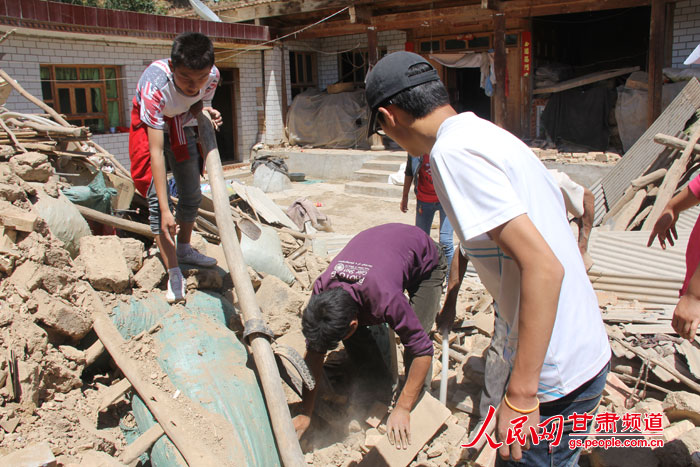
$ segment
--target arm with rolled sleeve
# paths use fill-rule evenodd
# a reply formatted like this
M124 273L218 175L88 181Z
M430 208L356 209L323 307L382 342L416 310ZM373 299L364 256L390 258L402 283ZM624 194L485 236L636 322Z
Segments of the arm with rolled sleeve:
M433 350L432 342L427 334L423 329L421 323L404 295L400 294L393 299L385 313L386 323L396 332L405 348L414 358L411 364L404 387L387 422L387 433L390 442L398 448L406 449L410 442L410 412L414 406L421 392L426 376L431 369Z

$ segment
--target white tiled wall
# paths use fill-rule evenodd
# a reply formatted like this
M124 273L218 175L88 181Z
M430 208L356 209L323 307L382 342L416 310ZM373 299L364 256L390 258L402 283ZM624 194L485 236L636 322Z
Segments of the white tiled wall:
M684 61L700 42L700 0L682 0L675 3L673 33L672 66L678 68L685 68ZM692 65L693 68L698 68L700 65Z

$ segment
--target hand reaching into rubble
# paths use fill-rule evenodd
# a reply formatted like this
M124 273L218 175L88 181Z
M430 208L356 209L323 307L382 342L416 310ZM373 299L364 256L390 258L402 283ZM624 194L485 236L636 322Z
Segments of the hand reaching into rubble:
M304 414L300 414L293 418L292 422L298 439L300 439L308 429L310 425L310 417Z

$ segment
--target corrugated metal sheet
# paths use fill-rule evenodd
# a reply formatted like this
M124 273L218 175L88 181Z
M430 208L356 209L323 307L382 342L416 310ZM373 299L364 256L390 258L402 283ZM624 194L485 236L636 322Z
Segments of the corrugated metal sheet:
M700 84L697 79L693 78L657 119L625 154L615 167L604 177L590 188L596 197L596 212L595 225L599 224L606 212L620 199L632 180L644 174L666 148L652 140L654 135L658 133L677 135L679 131L683 130L688 120L700 106Z
M685 252L691 230L683 229L678 230L679 237L673 247L667 246L666 250L662 250L657 241L650 247L646 246L649 236L649 232L637 231L601 231L596 228L592 232L589 244L589 253L595 262L591 272L596 273L627 275L633 277L651 277L666 278L682 280L685 274Z
M589 247L589 253L594 261L594 265L588 273L595 289L614 293L622 300L637 300L646 305L675 305L678 300L678 293L685 275L685 253L690 233L690 229L678 229L678 239L673 247L667 245L666 250L662 250L657 241L650 247L646 246L650 232L634 231L602 231L596 228L592 232Z
M698 205L681 213L676 223L677 230L686 230L691 231L694 226L696 221L700 215L700 205Z

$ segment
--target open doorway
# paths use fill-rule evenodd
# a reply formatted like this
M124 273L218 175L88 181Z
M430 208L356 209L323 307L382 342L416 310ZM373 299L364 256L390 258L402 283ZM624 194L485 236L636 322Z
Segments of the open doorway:
M446 68L447 82L447 87L451 104L458 113L471 111L478 116L487 120L491 120L491 100L480 86L481 74L480 68L476 67L474 68Z
M236 74L237 70L231 69L220 69L221 77L220 82L212 101L212 106L221 113L223 121L222 126L216 134L217 143L222 163L236 161L236 137L237 127L235 107L235 96Z

